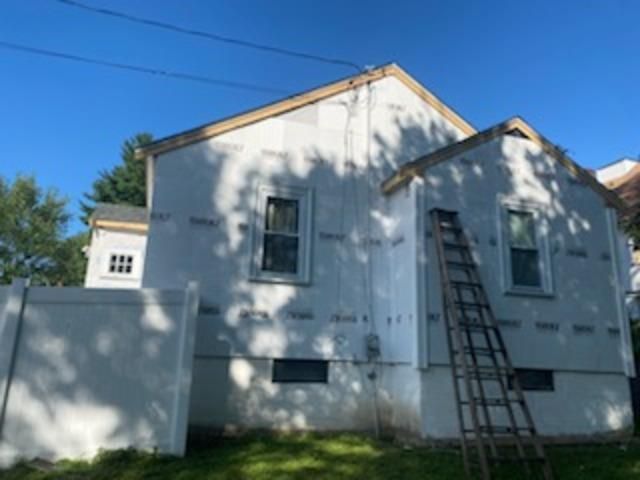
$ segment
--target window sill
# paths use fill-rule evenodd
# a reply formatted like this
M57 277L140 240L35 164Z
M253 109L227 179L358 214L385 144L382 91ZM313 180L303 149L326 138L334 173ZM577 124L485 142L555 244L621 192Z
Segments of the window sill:
M525 288L511 287L504 292L505 295L510 296L527 296L532 297L545 298L550 299L555 297L554 293L540 289L536 288Z
M110 273L111 274L106 274L100 275L100 279L111 280L129 280L134 281L139 280L142 278L139 276L135 276L127 274L121 274L121 275Z
M310 280L302 278L293 278L284 276L272 275L253 275L249 277L249 281L253 283L262 283L281 284L285 284L299 286L310 286L311 284Z

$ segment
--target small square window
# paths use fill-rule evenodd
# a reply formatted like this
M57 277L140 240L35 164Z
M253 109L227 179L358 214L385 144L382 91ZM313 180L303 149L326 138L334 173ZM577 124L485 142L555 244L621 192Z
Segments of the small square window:
M125 275L131 275L133 271L133 255L123 254L111 254L109 258L108 272L112 274Z
M515 369L515 372L523 391L554 391L554 380L553 371L549 370L533 369ZM508 386L510 390L513 390L513 379L509 378Z
M328 379L328 362L320 360L301 360L277 359L273 361L272 380L275 383L327 383Z

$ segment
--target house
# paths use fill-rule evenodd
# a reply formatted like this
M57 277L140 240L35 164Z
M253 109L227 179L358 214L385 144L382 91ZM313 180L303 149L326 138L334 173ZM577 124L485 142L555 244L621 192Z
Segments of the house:
M145 253L148 224L146 208L112 204L98 203L90 219L91 236L90 244L85 252L88 259L85 277L85 287L92 288L140 288L141 284Z
M636 170L639 164L638 160L627 157L623 157L613 162L606 164L595 171L595 175L598 180L609 188L614 188L626 179L632 170Z
M541 434L566 437L621 434L632 428L628 377L634 375L628 326L624 312L624 241L615 221L621 200L518 116L480 132L397 65L392 63L250 111L162 139L136 151L147 164L149 223L142 287L179 288L194 280L201 288L189 423L219 429L266 428L336 430L387 430L430 439L457 438L458 430L441 299L441 286L429 212L436 207L456 211L471 242L475 260Z
M640 161L629 158L623 158L598 169L595 173L596 177L608 188L615 192L625 203L627 207L626 214L636 215L640 210ZM630 283L629 287L631 292L628 298L629 311L632 317L636 320L640 318L640 284L640 246L630 239L628 245L630 251L629 264L625 267L630 276Z

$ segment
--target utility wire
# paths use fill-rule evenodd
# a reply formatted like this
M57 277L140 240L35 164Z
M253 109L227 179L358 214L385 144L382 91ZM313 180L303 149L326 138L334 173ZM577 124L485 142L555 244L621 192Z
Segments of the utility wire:
M252 49L303 59L310 60L336 65L340 65L354 69L360 73L364 70L354 62L345 60L327 57L319 55L272 46L235 38L225 36L214 33L191 29L177 25L137 16L109 9L91 6L85 3L74 0L54 0L63 5L73 7L94 13L108 16L132 22L163 29L182 34L206 39Z
M218 86L237 89L247 90L265 93L283 95L288 95L290 92L285 91L278 89L260 85L213 78L186 73L153 68L109 61L72 54L13 43L0 40L0 48L38 55L50 57L106 67L110 68L154 75Z

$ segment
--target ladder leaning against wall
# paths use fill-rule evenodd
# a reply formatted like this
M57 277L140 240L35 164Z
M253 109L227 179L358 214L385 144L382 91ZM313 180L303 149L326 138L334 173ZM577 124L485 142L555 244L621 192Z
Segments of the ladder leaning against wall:
M431 212L434 239L438 256L445 320L464 463L467 476L490 480L496 469L505 464L517 464L533 478L553 479L552 469L536 430L500 331L484 289L465 234L456 212L434 208Z

